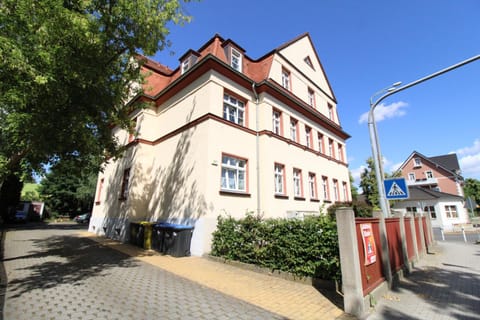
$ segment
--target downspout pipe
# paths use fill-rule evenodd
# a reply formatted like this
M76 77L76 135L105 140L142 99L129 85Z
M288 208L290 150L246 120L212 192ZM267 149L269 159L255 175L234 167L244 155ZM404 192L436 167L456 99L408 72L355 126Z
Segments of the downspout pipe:
M261 204L260 179L261 175L260 174L260 148L259 143L260 145L259 126L259 98L258 94L256 90L257 83L254 80L252 83L252 91L254 95L255 100L256 114L255 129L256 135L256 170L257 192L257 209L256 207L257 216L260 216L261 208Z

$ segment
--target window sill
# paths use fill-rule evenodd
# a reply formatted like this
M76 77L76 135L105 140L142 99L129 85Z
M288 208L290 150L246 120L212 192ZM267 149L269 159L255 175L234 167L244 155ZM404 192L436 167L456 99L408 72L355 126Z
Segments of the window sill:
M330 200L324 200L324 203L332 203L332 201Z
M295 195L294 200L305 201L306 199L304 197L296 196Z
M310 201L313 202L320 202L320 199L315 198L311 198Z
M275 194L275 198L280 199L287 199L290 198L286 195L279 194Z
M243 197L251 197L251 194L249 193L239 191L221 190L219 192L220 195L234 196Z

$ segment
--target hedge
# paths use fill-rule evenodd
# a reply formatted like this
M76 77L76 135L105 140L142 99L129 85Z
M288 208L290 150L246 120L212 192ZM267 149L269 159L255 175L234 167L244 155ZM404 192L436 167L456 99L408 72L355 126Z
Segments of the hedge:
M248 213L245 218L235 219L230 216L218 216L217 230L213 234L212 255L235 261L252 264L272 270L287 272L297 276L318 278L328 280L339 280L341 277L337 230L335 221L327 216L321 216L307 217L303 220L295 219L271 219L263 220Z

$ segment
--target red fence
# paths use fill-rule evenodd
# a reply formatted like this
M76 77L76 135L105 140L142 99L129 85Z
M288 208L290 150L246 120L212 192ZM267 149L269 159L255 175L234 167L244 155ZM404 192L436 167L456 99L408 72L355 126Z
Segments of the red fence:
M426 217L419 218L404 217L405 238L402 237L400 218L386 218L385 222L390 264L392 274L396 273L403 269L407 268L407 264L416 258L417 252L423 252L423 243L430 245L431 243L427 226ZM358 249L359 256L363 291L364 296L369 293L385 280L385 276L383 267L379 223L380 225L380 218L355 218ZM365 243L360 225L371 224L376 250L376 262L367 264ZM414 235L411 225L411 219L414 219ZM406 253L403 252L403 241L405 244ZM422 242L422 233L425 240L425 242ZM404 257L409 257L407 262ZM415 251L415 241L417 246Z

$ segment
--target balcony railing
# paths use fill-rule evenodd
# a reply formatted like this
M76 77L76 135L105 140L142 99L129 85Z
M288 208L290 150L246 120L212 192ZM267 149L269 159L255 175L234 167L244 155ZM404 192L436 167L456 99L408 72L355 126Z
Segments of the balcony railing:
M436 185L438 184L438 180L435 178L423 178L425 179L406 180L407 184L407 185L411 186L415 185L419 186L424 185Z

